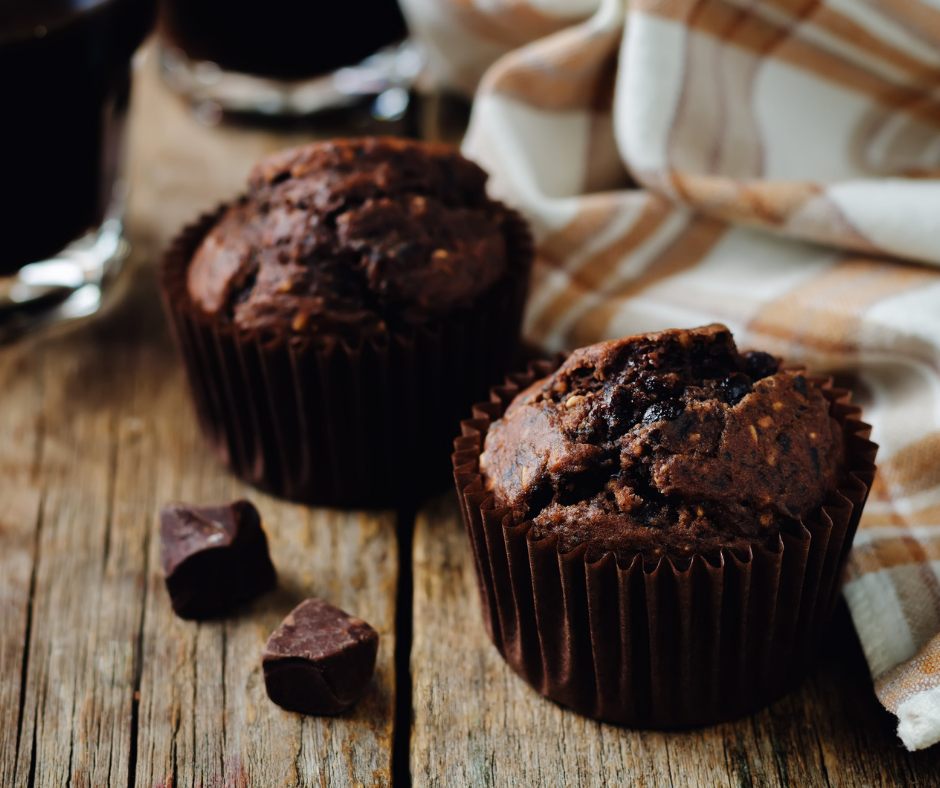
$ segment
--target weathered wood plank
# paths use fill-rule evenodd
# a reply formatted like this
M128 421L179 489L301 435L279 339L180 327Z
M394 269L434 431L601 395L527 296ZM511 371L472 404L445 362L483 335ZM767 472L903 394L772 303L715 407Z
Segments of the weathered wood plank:
M160 570L156 508L149 513L151 525L143 647L136 785L296 785L358 782L388 784L394 697L394 607L397 579L395 523L389 515L346 515L284 504L240 485L209 458L196 427L182 376L175 361L163 370L170 380L161 400L152 402L143 420L154 441L149 453L159 501L219 502L243 495L255 501L262 512L279 576L278 589L227 621L197 624L178 621L169 607ZM159 84L152 62L139 75L136 94L147 98L139 109L133 140L133 174L137 185L131 208L136 248L157 256L173 234L203 211L241 191L250 166L267 152L311 139L311 133L287 135L224 127L208 129L195 122L182 103ZM346 716L333 720L306 718L278 710L266 697L260 671L260 652L266 637L297 602L317 594L369 620L382 634L376 682L368 697Z
M28 673L14 785L27 785L33 768L35 785L103 785L126 780L130 738L135 650L138 630L144 554L140 528L116 529L113 513L118 442L117 427L128 403L133 383L132 346L127 333L97 334L95 343L74 335L46 342L34 362L43 366L43 432L38 481L44 492L42 522L36 563Z
M38 358L43 348L29 341L21 344L0 349L0 414L0 477L7 488L12 489L33 485L37 471L37 465L44 429L42 415L42 366Z
M208 456L194 422L190 401L157 298L154 265L162 248L185 221L239 190L250 167L264 153L310 137L234 129L205 129L158 82L152 60L139 75L131 125L133 282L128 297L114 313L65 337L43 339L0 351L4 387L0 394L0 469L18 494L0 499L0 670L0 785L79 786L184 784L273 785L389 782L394 694L393 652L397 557L393 517L312 512L251 493ZM262 506L281 578L278 591L228 621L195 626L178 620L170 612L160 572L157 512L166 500L219 501L247 493ZM298 600L319 593L371 621L383 635L377 679L368 697L347 717L317 721L286 713L268 703L260 677L259 655L266 636ZM32 622L24 698L19 697L29 618ZM35 569L35 595L28 599ZM135 694L141 688L138 718Z
M36 531L39 519L41 497L38 491L28 487L18 488L3 484L0 488L0 615L0 786L13 785L19 730L22 680L29 619L32 577L35 555Z
M42 437L40 365L35 363L36 350L25 344L0 352L0 415L0 564L0 786L13 785L22 699L21 694L29 625L31 590L42 493L34 486L37 454Z
M483 631L470 551L453 495L431 502L418 516L414 540L414 636L411 656L414 714L411 763L414 786L507 786L516 785L571 786L633 785L638 786L887 786L940 784L940 749L911 754L902 750L894 735L890 716L879 706L871 689L861 652L843 609L819 669L800 690L753 717L699 730L675 732L635 731L589 721L537 695L505 665Z
M267 151L309 139L311 134L280 135L237 128L202 128L158 82L152 62L138 77L131 141L133 185L130 215L137 283L117 313L68 337L41 339L0 352L0 786L214 786L389 785L395 702L394 659L398 545L393 515L312 510L267 498L232 479L205 451L156 298L154 263L171 235L200 211L238 191L251 164ZM851 625L843 610L822 666L800 691L746 720L696 731L672 733L630 731L588 721L539 697L505 666L483 632L468 545L452 497L433 502L419 517L414 542L412 773L415 785L875 786L940 785L940 748L911 755L900 750L891 719L876 703ZM277 589L223 621L199 624L179 621L170 610L159 565L158 507L172 498L211 503L245 495L256 502L263 513L279 578ZM375 624L382 636L376 680L365 699L343 718L319 719L286 713L267 701L260 670L261 646L284 614L308 595L320 595Z
M208 455L197 432L183 380L166 337L149 329L144 342L129 315L141 326L153 326L156 305L132 299L121 312L95 329L99 343L77 346L78 338L49 345L42 357L46 378L57 379L44 402L46 436L39 475L48 490L38 566L25 709L18 761L15 755L19 688L39 494L28 489L2 503L4 588L3 713L13 719L3 738L3 785L42 785L125 785L135 744L137 784L299 785L317 783L389 784L394 693L394 606L397 581L396 524L391 516L314 511L265 498L237 483ZM278 591L229 621L198 625L179 621L171 613L162 580L156 519L160 504L171 499L218 501L249 494L262 507L281 579ZM268 634L297 602L309 595L321 595L373 622L383 637L373 689L351 714L335 720L317 720L283 712L267 700L260 677L259 653ZM137 665L143 674L140 724L134 739L132 710ZM147 597L143 653L137 654L144 599L145 576Z
M753 717L757 745L775 762L782 777L792 785L820 783L819 774L824 775L826 785L842 788L867 788L871 786L940 785L940 747L910 754L904 750L895 733L896 720L876 700L862 652L846 608L842 605L836 615L827 646L818 668L800 690L776 703L765 712Z
M310 509L281 502L248 489L229 477L208 457L193 423L184 428L178 414L172 432L154 424L158 439L155 468L159 501L182 500L210 503L247 495L262 513L279 579L277 589L225 620L199 623L181 621L171 611L159 564L159 535L156 526L152 531L143 647L136 785L169 785L282 786L355 783L389 785L394 703L394 620L398 565L394 516ZM305 717L280 710L266 697L260 666L261 650L268 635L297 603L310 596L320 596L370 621L382 634L377 674L369 693L349 714L333 719ZM168 407L160 412L179 410L190 420L189 408Z
M398 558L393 515L352 514L272 505L273 501L264 501L273 554L281 575L279 594L248 622L235 622L227 628L226 689L227 745L233 762L242 762L247 785L288 786L320 783L327 786L344 784L389 785L395 697L394 653L395 647L395 602L398 574ZM287 612L301 600L311 596L320 596L373 623L381 637L376 675L366 696L348 714L335 719L312 718L285 712L270 703L265 694L258 661L263 642ZM286 757L282 758L271 748L274 741ZM254 657L248 662L238 656L247 653Z

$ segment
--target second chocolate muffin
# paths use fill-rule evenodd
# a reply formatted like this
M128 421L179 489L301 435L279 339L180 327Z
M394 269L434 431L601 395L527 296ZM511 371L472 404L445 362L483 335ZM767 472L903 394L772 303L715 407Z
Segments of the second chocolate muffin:
M163 268L164 295L191 381L202 426L221 457L243 478L279 495L310 503L357 506L384 506L421 495L446 481L448 442L463 410L504 373L516 344L532 254L531 239L522 218L485 194L486 173L448 146L390 139L332 140L271 155L254 167L246 196L184 232L166 255Z
M779 372L776 360L762 351L740 355L729 330L716 325L695 330L666 332L608 341L575 351L554 374L523 392L488 432L481 467L498 506L512 506L517 523L531 518L536 536L557 535L561 553L586 544L588 561L612 551L624 564L638 553L653 561L665 554L680 564L696 554L717 557L721 548L745 553L753 545L770 544L788 522L794 526L815 511L836 485L843 457L842 432L820 390L799 373Z
M847 391L833 389L830 380L780 365L765 352L740 353L725 326L631 336L575 350L565 361L537 362L492 390L489 402L478 403L455 444L454 476L472 549L486 628L509 666L541 693L593 718L634 726L664 728L710 724L761 708L801 679L828 628L846 560L874 474L875 447Z
M247 331L308 337L321 342L337 336L353 343L387 330L422 324L473 304L474 300L507 274L509 267L510 211L485 196L486 173L447 146L386 139L338 141L299 148L269 156L252 170L247 197L227 209L194 253L187 272L188 297L203 313Z

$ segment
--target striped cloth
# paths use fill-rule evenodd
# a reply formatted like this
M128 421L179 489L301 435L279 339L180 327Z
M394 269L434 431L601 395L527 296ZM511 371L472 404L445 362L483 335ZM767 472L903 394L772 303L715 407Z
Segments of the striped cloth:
M940 34L940 2L934 0L403 0L413 27L427 42L438 81L453 88L477 91L465 151L492 173L492 193L520 207L534 223L540 250L526 322L528 337L548 349L569 348L620 335L723 321L746 345L760 347L828 372L853 389L880 446L879 472L854 549L845 593L881 702L899 717L899 735L910 750L940 742L940 269Z

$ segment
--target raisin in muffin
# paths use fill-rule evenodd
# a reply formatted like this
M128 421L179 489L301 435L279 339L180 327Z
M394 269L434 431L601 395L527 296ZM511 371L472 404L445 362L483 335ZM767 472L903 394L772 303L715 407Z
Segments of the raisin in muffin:
M242 478L277 495L308 503L362 507L387 506L420 497L447 483L450 440L464 411L504 374L515 347L533 252L528 228L516 213L486 196L486 173L450 146L387 138L339 140L309 145L268 156L253 169L245 196L183 231L164 258L162 277L164 300L190 380L201 424L215 452Z
M699 553L714 556L722 547L745 553L750 545L771 543L787 523L810 516L836 487L843 456L841 427L829 414L829 405L819 389L802 374L778 370L776 359L761 351L739 354L728 328L714 325L699 329L671 331L605 342L575 351L554 374L521 393L488 432L481 467L498 506L512 507L516 521L533 520L535 535L557 534L562 553L585 543L592 558L612 551L624 562L635 552L654 558L666 553L677 560Z

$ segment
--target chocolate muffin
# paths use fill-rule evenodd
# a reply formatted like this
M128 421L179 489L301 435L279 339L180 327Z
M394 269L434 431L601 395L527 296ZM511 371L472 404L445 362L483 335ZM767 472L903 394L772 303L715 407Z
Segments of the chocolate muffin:
M198 248L186 273L190 300L207 314L246 330L324 338L338 336L353 342L405 324L427 322L469 305L505 275L508 267L507 230L509 211L485 195L486 173L449 146L389 138L339 141L307 146L272 155L256 165L250 177L248 195L226 211Z
M488 432L480 465L497 506L511 507L515 521L532 520L536 537L556 534L561 553L585 544L589 561L611 551L625 564L637 553L653 561L664 554L681 564L697 553L715 558L723 548L745 554L752 544L771 545L780 532L812 514L835 489L843 459L842 431L820 389L799 372L779 371L776 360L764 352L739 353L728 328L714 325L699 329L670 331L609 341L575 351L555 373L521 393Z
M709 724L757 710L791 688L806 673L831 618L848 552L874 475L875 446L848 392L760 351L740 353L726 327L715 325L699 329L668 331L599 343L550 362L538 362L491 390L490 402L478 403L455 444L454 476L473 553L485 624L494 644L513 669L542 694L591 717L630 726L667 728Z
M162 272L164 298L192 385L200 421L218 455L243 478L278 495L309 503L356 506L384 506L420 496L446 482L448 445L462 413L505 373L516 344L532 255L530 232L518 214L486 196L486 173L449 146L386 138L335 140L268 155L252 170L246 195L184 231L165 256Z

